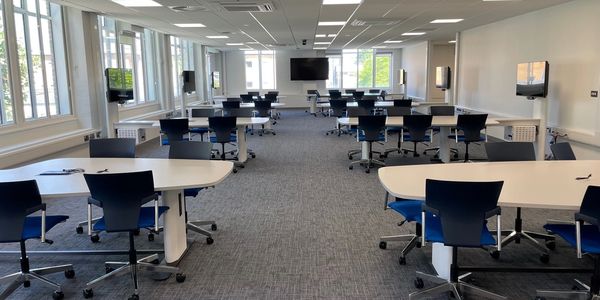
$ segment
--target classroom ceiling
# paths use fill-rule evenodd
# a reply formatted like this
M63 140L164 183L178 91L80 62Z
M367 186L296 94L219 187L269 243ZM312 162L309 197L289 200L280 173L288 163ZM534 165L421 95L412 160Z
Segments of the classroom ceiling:
M311 49L315 48L346 49L379 47L384 48L400 48L417 42L429 40L439 43L446 43L456 37L454 33L533 11L571 1L567 0L362 0L361 4L323 5L323 0L154 0L162 6L148 7L126 7L109 0L54 0L58 3L114 17L133 24L184 37L223 50L254 49ZM251 4L252 9L272 9L268 12L231 12L236 7L226 8L231 4ZM465 19L459 23L447 24L431 24L434 19ZM202 28L182 28L172 25L181 23L200 23L206 26ZM318 22L327 22L342 21L346 25L328 26L318 26ZM408 32L426 32L420 36L402 36ZM211 39L206 36L229 36L225 39ZM227 45L227 43L243 43L243 45ZM384 43L399 40L403 42L397 43ZM134 2L139 0L121 0ZM302 40L308 41L303 45Z

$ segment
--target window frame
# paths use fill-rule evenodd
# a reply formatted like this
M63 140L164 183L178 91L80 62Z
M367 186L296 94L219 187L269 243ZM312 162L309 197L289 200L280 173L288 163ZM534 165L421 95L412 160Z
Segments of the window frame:
M245 78L245 87L247 91L277 90L277 86L276 51L274 50L244 50L244 76L246 77L247 72L246 67L247 69L246 62L247 62L246 55L257 55L258 59L258 88L248 88L247 83L247 78ZM273 66L271 71L273 76L273 87L263 87L263 56L272 56Z
M332 53L326 54L326 58L340 58L340 67L341 67L339 79L340 83L340 87L334 87L328 84L329 80L326 81L326 89L331 89L392 89L392 85L393 53L388 51L379 51L376 49L345 49L338 53ZM373 57L371 65L372 75L372 82L370 87L359 87L360 69L360 52L365 50L372 50L372 57ZM356 64L351 66L356 68L356 82L354 87L348 86L344 84L344 53L353 53L356 57ZM377 56L388 56L390 61L388 72L389 82L388 86L377 86L376 76L377 74Z

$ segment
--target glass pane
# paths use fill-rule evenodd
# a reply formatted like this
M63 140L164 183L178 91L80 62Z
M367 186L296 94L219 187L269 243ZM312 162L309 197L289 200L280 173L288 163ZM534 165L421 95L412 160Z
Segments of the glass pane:
M144 54L146 58L146 76L147 94L146 101L151 101L156 100L155 81L155 62L154 57L157 57L154 53L154 32L148 29L144 29L144 35L143 42Z
M36 13L37 11L36 4L36 0L26 0L27 10L31 12Z
M49 20L45 19L41 20L42 37L44 56L44 60L46 72L46 79L48 95L48 99L50 111L50 115L55 115L60 114L59 106L59 102L57 98L57 93L56 89L55 76L54 56L52 44L52 33Z
M261 69L262 83L261 89L275 89L275 58L273 52L274 51L264 51L261 57L262 71ZM265 56L264 52L268 52Z
M329 57L329 78L326 82L326 87L328 88L332 88L337 89L341 88L341 57L337 56L333 57Z
M13 108L13 104L10 91L10 85L8 68L6 56L6 39L4 26L2 6L1 7L2 2L0 0L0 95L2 98L0 105L1 112L0 113L0 124L4 124L14 122Z
M22 5L21 0L13 0L13 5L16 7L22 7Z
M138 103L144 103L146 98L145 91L144 74L145 74L142 54L143 52L142 46L141 33L136 33L135 44L135 62L136 66L135 71L135 75L137 95L137 99Z
M258 54L250 54L246 53L245 58L245 65L246 85L246 89L260 89L259 82L259 59Z
M33 81L35 93L36 110L38 118L47 116L45 98L45 92L42 63L42 55L40 45L37 18L33 16L28 16L28 32L30 44L29 52L31 59L31 66L34 78Z
M31 102L30 88L29 81L29 67L27 59L27 51L26 46L24 24L23 20L24 16L20 14L16 13L15 16L15 21L16 37L18 54L19 66L19 72L22 89L23 103L24 115L27 120L33 117L33 108Z
M343 76L343 88L357 88L357 53L354 49L352 52L344 50L343 55L343 64L342 68Z
M359 55L358 68L359 72L358 83L358 88L368 88L373 86L373 52L370 48L369 50L359 50L358 55Z
M390 87L390 75L391 55L376 55L376 62L375 87Z
M39 2L40 14L43 15L47 16L48 14L48 2L44 0L39 0Z

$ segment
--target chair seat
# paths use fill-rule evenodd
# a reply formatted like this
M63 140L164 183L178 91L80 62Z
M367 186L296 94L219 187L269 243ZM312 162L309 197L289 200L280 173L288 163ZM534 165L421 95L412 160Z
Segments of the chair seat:
M483 135L481 135L477 141L469 141L472 142L482 142L486 140L486 137ZM465 136L461 135L458 135L457 139L459 143L460 142L464 142L465 140ZM456 137L453 135L449 135L448 138L455 139Z
M391 126L387 127L388 132L396 133L401 132L402 132L403 127L394 126Z
M376 140L374 141L385 141L385 135L384 133L380 133ZM361 142L366 141L365 137L363 133L360 133L358 139Z
M190 132L195 133L206 133L210 131L206 128L190 128Z
M201 190L203 190L203 188L191 188L189 189L184 189L184 197L196 197Z
M139 228L146 228L155 226L154 217L154 206L149 207L141 207L138 225ZM94 223L93 230L96 231L106 231L106 226L104 216ZM158 212L159 216L161 215L170 208L166 206L159 206Z
M404 217L407 222L416 222L421 223L422 216L421 218L422 207L423 201L419 200L412 200L403 199L388 203L388 207L393 210L397 212Z
M444 243L445 241L443 236L442 225L439 217L427 217L426 222L426 237L427 241L432 242ZM496 245L496 241L494 237L488 229L485 222L482 226L482 230L480 242L482 246Z
M403 137L403 141L406 142L411 142L413 141L411 135L407 133L405 133ZM425 135L422 140L418 140L415 142L427 142L431 140L431 137L429 135Z
M237 142L237 135L235 134L231 134L230 136L230 140L227 142ZM210 142L213 143L220 143L217 140L216 136L211 136L210 138Z
M600 254L600 231L596 225L583 225L581 228L581 241L582 251L587 253L596 254ZM562 237L565 241L573 247L576 248L576 228L574 224L547 224L542 226L547 230Z
M22 239L25 240L35 238L41 238L41 224L42 220L41 216L33 216L31 217L26 217L22 235ZM52 216L46 216L46 223L45 228L46 232L58 224L68 219L70 217L63 215L54 215Z

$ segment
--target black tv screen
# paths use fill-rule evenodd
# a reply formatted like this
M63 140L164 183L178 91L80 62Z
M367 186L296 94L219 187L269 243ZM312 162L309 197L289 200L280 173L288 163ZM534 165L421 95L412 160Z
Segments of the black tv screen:
M328 80L329 71L329 67L328 58L320 57L314 58L291 58L290 61L291 81Z
M443 67L439 66L441 67L436 67L436 73L435 80L436 88L447 89L451 88L450 87L450 78L451 74L450 67L446 66L447 67Z
M134 99L133 84L133 74L131 69L111 68L107 68L105 71L106 80L107 84L107 97L109 102L116 102L123 103L127 100Z
M183 88L184 92L189 93L193 92L196 90L195 83L195 72L193 71L184 71L182 72L183 82Z
M519 96L525 96L529 98L534 98L539 97L546 98L548 91L548 83L549 65L547 61L535 62L521 63L517 65L517 72L516 95Z

